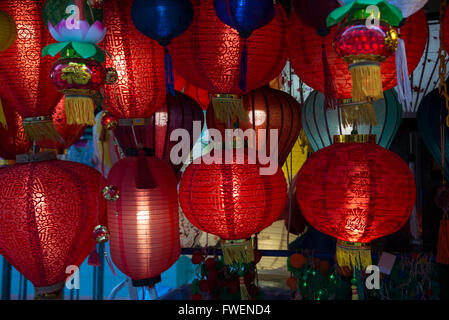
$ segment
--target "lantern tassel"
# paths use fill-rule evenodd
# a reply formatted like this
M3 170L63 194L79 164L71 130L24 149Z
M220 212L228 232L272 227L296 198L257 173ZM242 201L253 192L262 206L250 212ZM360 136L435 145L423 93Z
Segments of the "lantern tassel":
M368 265L372 265L371 252L369 245L361 243L345 242L347 241L338 240L337 243L337 251L336 249L337 262L340 267L345 267L345 266L354 268L358 265L364 270Z
M237 97L236 95L221 94L217 95L214 95L212 99L212 103L214 110L215 115L218 120L223 123L227 123L228 119L228 114L237 118L243 122L248 122L249 118L248 114L244 108L242 99Z
M101 265L99 253L97 252L96 245L91 251L88 258L88 265L91 266L98 267Z
M38 141L47 140L59 141L59 142L63 141L61 137L54 126L51 117L38 117L36 118L24 118L22 124L23 122L23 127L27 137L31 141Z
M95 125L95 113L94 115L95 106L92 98L88 96L79 96L65 95L65 108L67 120L67 124L71 125L72 124L88 125L92 126Z
M449 219L447 213L445 213L443 218L440 223L439 233L438 246L437 253L436 262L442 264L449 264Z
M3 128L7 129L8 127L5 115L3 109L3 107L1 97L0 98L0 123Z
M104 253L106 261L113 275L115 276L117 275L112 263L112 262L108 256L107 252L105 249Z
M244 47L241 54L240 69L240 76L239 87L242 92L246 92L247 86L247 61L248 57L247 48L247 38L244 38Z
M237 263L249 263L254 261L254 250L250 239L246 240L236 240L230 241L222 240L222 247L224 263L227 265L231 265Z
M249 293L246 286L244 279L244 277L240 276L239 279L240 286L240 290L241 300L252 300L252 298Z
M157 185L156 181L151 172L151 170L146 160L144 150L140 149L139 148L139 153L138 158L136 164L135 181L137 190L138 189L153 189L157 187Z
M167 94L169 94L173 96L175 96L174 82L174 78L173 65L172 58L169 52L167 47L165 45L164 49L165 55L165 70L166 84L166 88Z
M404 40L398 38L398 48L395 55L397 72L397 89L399 100L403 106L406 106L406 109L410 111L412 97L411 88L411 84L408 71L406 51L405 47Z
M333 110L337 108L338 103L337 98L337 94L335 86L330 69L329 63L327 57L325 46L323 43L322 48L322 57L323 69L325 84L324 88L325 100L325 110L333 109Z
M349 70L351 74L352 80L352 100L356 102L377 100L383 98L383 89L382 84L380 64L376 62L366 61L362 62L356 63L350 65Z
M361 125L364 124L373 126L377 125L377 119L373 104L371 103L360 104L362 105L341 106L341 119L343 127L347 127L352 126L355 124Z

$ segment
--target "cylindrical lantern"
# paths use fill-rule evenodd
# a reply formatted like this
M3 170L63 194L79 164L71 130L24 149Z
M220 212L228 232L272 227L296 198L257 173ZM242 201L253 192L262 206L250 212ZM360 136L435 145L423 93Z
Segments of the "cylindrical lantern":
M337 98L341 100L351 98L352 79L346 63L338 56L332 46L332 41L337 30L336 26L331 28L330 34L323 38L317 35L313 27L308 26L301 21L293 11L289 21L288 44L289 59L295 72L305 84L320 92L325 92L325 75L323 70L322 57L322 45L324 44L332 79L336 88ZM407 62L409 74L416 68L423 54L428 38L428 32L426 15L423 9L409 17L405 25L400 28L401 39L404 39L407 57ZM397 77L395 57L391 57L381 64L381 68L382 86L384 91L388 90L396 86L397 82Z
M376 114L377 121L377 125L359 125L355 128L351 123L348 127L343 125L342 114L340 108L333 110L326 110L324 94L317 91L312 92L306 100L302 109L302 115L303 127L307 136L308 140L314 151L316 151L332 144L334 135L349 134L355 130L360 134L375 134L377 144L388 149L393 141L401 123L402 118L402 107L398 100L397 95L393 88L384 92L384 98L373 103L374 110Z
M0 169L0 191L2 195L0 202L2 217L0 221L0 253L22 274L34 284L36 291L36 298L41 298L49 294L57 292L61 293L67 277L66 268L73 265L80 266L96 243L92 237L92 231L96 225L105 223L106 213L106 204L100 193L104 185L104 178L94 169L82 164L73 162L56 160L36 162L42 154L33 154L23 161L33 161Z
M316 229L338 239L337 258L339 266L365 267L372 264L369 243L373 240L396 232L406 223L412 211L416 195L416 191L414 178L407 164L397 155L373 143L374 139L373 135L344 135L333 138L335 143L312 154L299 172L297 180L297 198L301 211L308 222Z
M0 9L6 11L14 20L19 31L17 39L13 45L2 53L0 64L0 73L4 74L0 81L0 95L3 96L5 91L13 92L19 102L15 107L23 119L23 125L29 140L38 140L50 138L57 139L58 135L52 123L51 115L61 96L52 86L48 73L56 59L49 57L42 57L41 52L44 47L52 42L51 36L41 19L41 13L45 0L38 1L0 1Z
M172 55L175 69L184 79L196 86L205 90L214 95L213 104L215 108L228 110L245 118L246 112L238 113L242 108L240 95L262 86L266 84L280 74L286 62L286 14L280 6L275 17L268 25L254 31L247 41L246 91L242 91L239 85L241 72L240 65L242 52L245 46L237 31L224 23L218 18L214 10L214 1L205 1L193 0L194 12L193 22L189 29L181 36L173 40L169 47Z
M262 148L266 148L266 154L270 153L270 146L274 143L278 143L278 164L282 166L291 150L299 135L302 126L301 121L301 105L292 97L288 94L280 90L273 89L268 86L263 87L252 91L243 96L243 105L248 117L248 121L242 121L234 116L230 117L230 128L227 120L224 121L216 115L215 108L209 107L206 115L207 127L217 129L221 132L223 139L225 138L225 129L241 129L245 132L248 128L255 130L247 136L248 147L263 152ZM271 141L270 130L277 130L278 138L277 142ZM262 137L258 134L263 130ZM263 139L263 141L258 140Z
M145 119L138 125L131 119L123 119L119 120L119 124L114 130L114 134L120 146L124 150L137 148L136 142L146 148L150 148L154 150L156 156L169 162L177 175L187 157L182 159L182 163L172 163L170 155L172 148L179 142L170 140L171 133L177 129L185 129L189 134L189 151L192 149L194 144L200 136L204 123L204 114L197 102L192 98L180 92L176 92L175 97L167 93L165 103L158 110L147 119Z
M9 14L2 10L0 10L0 52L1 52L9 48L15 41L17 37L17 30L16 25L13 19Z
M38 142L38 147L45 149L53 149L60 154L64 154L70 146L80 139L86 127L85 125L81 125L75 124L70 125L67 123L67 119L65 107L64 98L62 98L59 103L58 103L52 116L53 123L61 139L57 140L59 141L47 140Z
M117 72L118 78L114 85L105 86L104 90L107 97L106 101L107 105L106 110L110 112L118 119L141 118L148 118L164 103L166 92L164 77L164 50L155 41L148 38L139 32L133 24L131 17L132 0L119 0L115 1L106 1L104 5L105 25L108 31L104 41L105 50L112 56L106 60L106 68L114 68Z
M110 248L111 258L114 263L121 271L132 279L134 286L147 286L152 287L161 280L160 275L174 264L180 255L179 222L177 196L177 183L174 173L166 162L153 156L133 155L129 152L126 157L118 161L109 172L108 181L108 186L114 186L118 190L116 199L108 200L108 225L110 232ZM139 188L136 180L146 166L149 171L154 183L151 188Z

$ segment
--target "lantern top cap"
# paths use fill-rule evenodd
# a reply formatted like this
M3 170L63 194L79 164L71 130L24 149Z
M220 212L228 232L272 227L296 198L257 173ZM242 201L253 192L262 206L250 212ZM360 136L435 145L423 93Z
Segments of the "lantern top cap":
M374 134L352 134L350 135L334 135L333 138L333 142L334 144L343 143L376 143L376 135Z
M356 14L357 17L360 12L365 12L369 6L378 6L381 19L387 22L393 26L399 26L403 18L401 9L383 0L357 0L338 8L331 12L327 18L327 26L330 27L335 25L341 21L347 16Z
M33 162L37 162L48 161L57 160L56 152L52 151L45 151L47 152L42 152L25 154L21 154L16 156L16 163L19 164L23 164Z

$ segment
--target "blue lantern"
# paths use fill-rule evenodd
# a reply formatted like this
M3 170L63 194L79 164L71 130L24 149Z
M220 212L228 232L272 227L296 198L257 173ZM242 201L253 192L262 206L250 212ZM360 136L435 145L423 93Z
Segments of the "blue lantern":
M275 16L275 6L273 0L214 0L214 7L217 17L224 23L238 31L240 36L244 39L244 47L241 55L240 74L240 79L239 86L243 93L246 91L247 58L247 40L251 35L253 31L263 27L272 21Z
M442 157L441 134L441 127L444 127L444 148L445 152L444 156L445 178L449 181L449 129L446 125L446 118L448 115L448 111L442 97L441 97L437 88L425 96L419 107L416 115L418 131L426 146L440 169L442 168Z
M393 88L384 92L384 98L374 102L373 104L378 124L376 126L366 125L359 125L358 128L344 127L341 122L341 116L339 108L326 110L324 102L325 98L324 94L317 91L313 91L306 100L302 109L302 121L304 129L310 144L315 152L332 144L334 135L338 135L351 134L354 128L360 134L376 134L377 144L385 148L389 148L400 126L402 115L402 106L398 100L398 96Z
M134 24L137 29L146 36L156 41L165 48L165 65L167 89L168 93L175 95L174 86L174 81L172 59L168 51L167 47L173 39L184 33L189 27L193 20L193 7L190 0L134 0L131 12L131 16Z

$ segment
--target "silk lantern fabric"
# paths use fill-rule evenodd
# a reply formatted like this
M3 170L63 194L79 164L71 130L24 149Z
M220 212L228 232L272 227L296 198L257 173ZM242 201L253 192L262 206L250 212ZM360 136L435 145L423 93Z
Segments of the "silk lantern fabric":
M377 238L391 234L399 230L407 221L414 206L416 193L414 178L407 164L397 155L373 143L337 143L317 151L311 155L298 174L297 183L297 199L301 211L308 222L319 231L344 241L363 243L368 243Z
M316 151L332 144L334 135L351 134L352 127L344 127L341 123L341 117L339 108L335 109L326 110L324 102L325 98L323 93L314 90L308 97L305 102L302 111L302 115L303 127L306 133L308 140L314 151ZM402 118L402 106L398 100L397 94L393 89L384 92L384 98L373 103L374 108L377 120L377 125L358 125L357 129L359 134L375 134L376 138L377 144L385 148L389 148L399 128Z
M340 6L337 0L293 0L293 7L297 16L299 17L304 24L314 28L319 36L326 36L330 31L326 24L327 17L332 11Z
M302 128L301 121L301 106L292 96L280 90L273 89L268 86L263 87L252 91L243 96L243 105L249 117L249 122L238 122L238 127L244 131L248 129L255 130L256 135L248 137L248 147L255 149L259 149L259 139L265 138L264 144L268 153L270 149L270 129L278 130L278 159L280 167L284 164L298 137ZM207 127L220 130L223 140L225 136L225 129L228 129L227 125L216 118L214 108L210 106L206 114ZM259 137L259 130L264 130L266 137ZM232 123L236 119L232 119Z
M118 0L116 1L106 1L104 5L105 26L108 31L104 40L104 49L111 54L112 58L106 61L106 68L115 68L118 74L118 81L113 85L108 85L103 88L107 97L107 109L117 118L149 118L164 102L166 92L164 70L164 50L155 41L148 38L139 32L134 25L131 18L131 12L132 0Z
M36 293L42 293L53 292L63 288L67 276L66 267L70 265L80 265L85 259L96 243L92 236L93 228L99 224L105 224L106 214L106 203L99 193L104 186L104 178L94 169L79 163L67 161L54 160L15 165L0 169L0 191L2 195L0 202L2 217L0 224L0 253L7 260L36 287Z
M6 76L0 79L0 95L4 95L6 90L9 90L16 95L18 102L14 107L23 118L43 116L50 116L62 95L53 88L49 75L50 70L56 58L47 57L43 58L41 52L43 47L53 42L52 37L42 22L41 13L45 1L41 0L33 1L29 0L21 1L0 1L0 10L6 11L16 22L18 33L17 39L13 45L2 53L0 64L0 72Z
M157 185L154 189L137 189L135 183L135 175L140 173L137 170L137 157L127 157L118 161L109 172L108 185L115 185L119 191L119 198L114 202L108 200L108 225L110 232L110 247L111 259L119 269L133 280L148 280L157 277L172 266L180 255L179 221L177 195L177 183L174 173L165 161L152 157L145 157L144 161L146 161Z
M445 178L449 180L449 168L448 164L449 160L449 129L446 125L446 119L448 112L444 102L439 94L438 89L435 89L425 96L418 109L416 117L419 134L440 169L442 166L442 160L441 131L441 126L444 126L444 148L445 152L444 156L445 170Z
M210 102L209 93L205 90L197 87L190 83L184 79L178 74L174 71L175 83L175 90L186 94L196 100L203 110L207 110Z
M57 105L52 115L53 123L58 133L62 139L61 141L51 140L38 141L38 147L46 149L55 149L59 154L63 154L71 145L78 141L86 129L86 125L80 125L76 124L70 125L67 124L67 119L65 109L64 98L62 98Z
M237 31L223 23L215 14L213 0L207 0L203 1L193 0L194 10L193 23L184 34L173 40L169 48L172 55L175 70L188 82L213 94L243 94L239 87L240 73L240 56L245 44ZM253 90L266 84L280 74L286 62L286 24L287 20L284 10L279 7L273 20L266 26L254 31L247 43L248 53L246 92Z
M150 117L148 125L133 126L137 142L142 144L144 148L150 148L154 150L156 156L169 162L177 175L183 164L174 164L170 162L170 154L172 147L178 143L177 141L170 141L170 136L173 131L177 129L184 129L189 132L190 142L190 149L192 149L194 144L199 137L200 131L196 137L193 131L193 121L199 121L201 131L204 124L204 115L202 109L194 99L177 91L175 96L167 94L165 102L161 108L160 108ZM118 126L114 129L114 133L120 146L124 150L137 148L131 126Z
M333 48L332 43L337 27L335 26L331 28L331 32L325 37L318 36L312 27L305 25L297 16L293 12L289 19L288 36L288 49L290 62L295 72L305 84L320 92L324 92L325 81L322 62L322 46L324 44L332 77L337 93L337 99L351 99L351 94L352 82L350 73L347 65L336 53ZM408 18L406 24L400 28L401 39L404 40L406 49L408 70L410 75L418 64L424 51L428 37L428 32L426 16L424 10L421 10ZM384 92L385 91L395 87L397 83L397 75L394 55L381 64L382 82Z
M195 226L201 230L218 236L222 239L229 240L245 239L269 226L279 218L283 211L287 197L286 192L286 182L280 167L274 175L261 175L259 171L261 165L255 164L250 164L246 155L243 164L237 164L235 150L233 164L217 164L193 163L188 166L182 176L179 188L179 202L183 212L189 221Z

